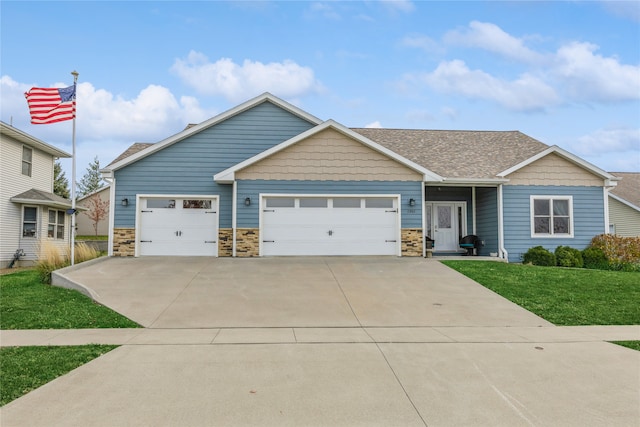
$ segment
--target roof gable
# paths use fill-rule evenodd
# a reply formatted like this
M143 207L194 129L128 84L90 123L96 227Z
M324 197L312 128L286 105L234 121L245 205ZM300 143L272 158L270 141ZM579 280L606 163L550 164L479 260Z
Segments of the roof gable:
M551 154L554 154L574 164L604 180L606 186L615 186L615 182L619 179L597 167L559 147L554 145L543 151L497 174L499 177L506 177L539 160Z
M230 118L266 102L270 103L312 124L316 125L323 122L316 117L311 115L287 102L268 93L263 94L199 124L191 126L187 126L184 130L172 136L154 144L149 145L140 149L127 156L124 156L128 150L122 155L108 166L103 171L107 172L117 170L187 138L215 125L219 124ZM130 149L134 149L133 145Z
M240 171L282 151L311 137L329 129L336 131L380 154L395 161L416 172L422 175L423 180L436 181L442 181L442 177L381 145L347 128L332 120L329 120L288 140L233 166L215 175L214 180L221 183L232 183L236 178L236 172Z
M613 196L619 200L632 205L635 209L640 210L640 173L626 172L612 172L612 174L620 179L615 187L610 190L610 195Z

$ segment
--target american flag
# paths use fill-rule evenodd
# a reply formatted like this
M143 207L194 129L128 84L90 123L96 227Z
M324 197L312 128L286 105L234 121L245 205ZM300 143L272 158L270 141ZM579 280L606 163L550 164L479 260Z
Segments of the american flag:
M76 92L75 85L64 88L32 88L25 94L30 112L32 124L48 124L68 120L75 118Z

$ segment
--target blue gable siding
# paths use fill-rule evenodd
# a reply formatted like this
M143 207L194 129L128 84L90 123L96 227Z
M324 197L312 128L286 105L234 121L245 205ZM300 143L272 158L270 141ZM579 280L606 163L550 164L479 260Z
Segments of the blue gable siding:
M117 202L115 208L115 227L134 227L136 210L135 201L136 194L196 194L220 196L220 228L230 228L232 224L231 215L232 186L228 184L218 184L213 181L213 175L295 136L313 127L313 124L269 102L265 102L150 155L115 172L116 184L116 202L128 197L130 206L124 207Z
M504 186L503 192L504 204L504 230L505 248L509 255L509 262L521 262L523 254L530 248L536 246L542 246L551 251L555 250L558 245L569 246L581 250L587 247L594 236L605 232L603 189L599 187L552 186ZM573 196L573 206L574 238L532 238L530 220L530 195L553 196Z
M264 193L276 194L280 193L301 194L401 194L401 228L422 228L422 220L421 216L422 208L421 200L422 192L422 182L392 181L387 182L377 181L276 181L254 180L237 181L238 196L237 205L237 228L257 228L259 224L259 194ZM243 204L246 197L251 197L252 203L248 207ZM408 206L411 198L415 199L415 206Z
M488 256L492 253L498 253L498 217L497 188L476 188L476 233L485 244L478 250L478 254L484 256Z

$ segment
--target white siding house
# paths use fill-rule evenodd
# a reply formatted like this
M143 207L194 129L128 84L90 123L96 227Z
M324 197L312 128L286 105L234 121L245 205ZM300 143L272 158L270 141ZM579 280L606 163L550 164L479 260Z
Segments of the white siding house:
M107 185L92 193L77 199L77 206L86 208L87 210L83 212L80 212L76 218L76 231L78 236L91 236L95 235L102 236L107 236L109 231L108 225L108 207L110 195L110 186ZM94 221L90 219L89 215L92 208L91 200L96 198L107 204L106 216L101 220L97 222L97 231L94 227Z
M621 178L617 186L610 191L609 196L609 215L610 233L625 237L640 237L640 173L622 172L613 172L614 175Z
M71 201L53 194L55 160L59 158L69 158L71 155L3 122L0 122L0 267L4 268L10 264L17 250L22 250L24 254L17 265L31 264L38 258L43 242L48 242L62 249L69 247L70 229L70 217L66 212L71 206Z

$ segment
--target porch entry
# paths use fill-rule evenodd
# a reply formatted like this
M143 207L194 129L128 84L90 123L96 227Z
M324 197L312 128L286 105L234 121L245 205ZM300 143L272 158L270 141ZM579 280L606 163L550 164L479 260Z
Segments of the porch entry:
M427 236L434 240L435 252L459 252L459 240L467 234L466 226L467 222L466 217L466 202L425 202Z

